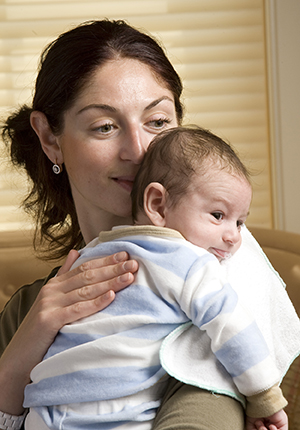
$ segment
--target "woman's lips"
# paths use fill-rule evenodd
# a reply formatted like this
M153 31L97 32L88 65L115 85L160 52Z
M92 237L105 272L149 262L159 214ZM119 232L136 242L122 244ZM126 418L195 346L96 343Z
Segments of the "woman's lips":
M118 177L112 179L119 185L126 190L126 191L131 192L133 186L134 178L132 177Z

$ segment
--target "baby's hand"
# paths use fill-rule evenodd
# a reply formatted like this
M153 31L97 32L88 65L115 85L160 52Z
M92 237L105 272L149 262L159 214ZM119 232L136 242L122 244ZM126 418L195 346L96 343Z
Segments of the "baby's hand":
M288 430L288 418L284 410L280 410L280 411L268 417L264 418L252 418L247 416L246 419L246 430Z

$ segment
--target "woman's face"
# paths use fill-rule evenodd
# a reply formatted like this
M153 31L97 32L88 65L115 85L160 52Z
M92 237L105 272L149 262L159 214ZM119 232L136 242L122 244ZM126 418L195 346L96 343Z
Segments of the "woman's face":
M64 115L64 131L56 138L61 151L61 159L67 171L81 229L86 241L91 240L102 230L126 222L131 224L131 203L130 194L133 181L149 144L155 135L164 129L177 126L177 122L173 95L153 74L150 68L137 60L121 59L108 62L97 70L90 82L84 87L75 103Z

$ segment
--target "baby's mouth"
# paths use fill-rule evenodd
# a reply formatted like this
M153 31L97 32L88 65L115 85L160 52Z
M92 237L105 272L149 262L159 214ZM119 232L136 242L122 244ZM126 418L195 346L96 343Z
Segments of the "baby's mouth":
M232 255L230 252L226 251L216 248L212 248L212 253L219 259L225 260L229 259Z

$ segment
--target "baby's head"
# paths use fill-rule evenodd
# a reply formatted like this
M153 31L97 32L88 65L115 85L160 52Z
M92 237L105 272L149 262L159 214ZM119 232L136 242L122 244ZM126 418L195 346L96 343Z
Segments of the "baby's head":
M189 241L212 252L220 260L226 258L236 252L241 243L240 229L248 214L252 196L252 192L249 173L232 148L219 137L206 130L195 127L181 127L168 130L157 136L151 143L141 165L132 190L133 218L137 224L149 224L176 229Z

